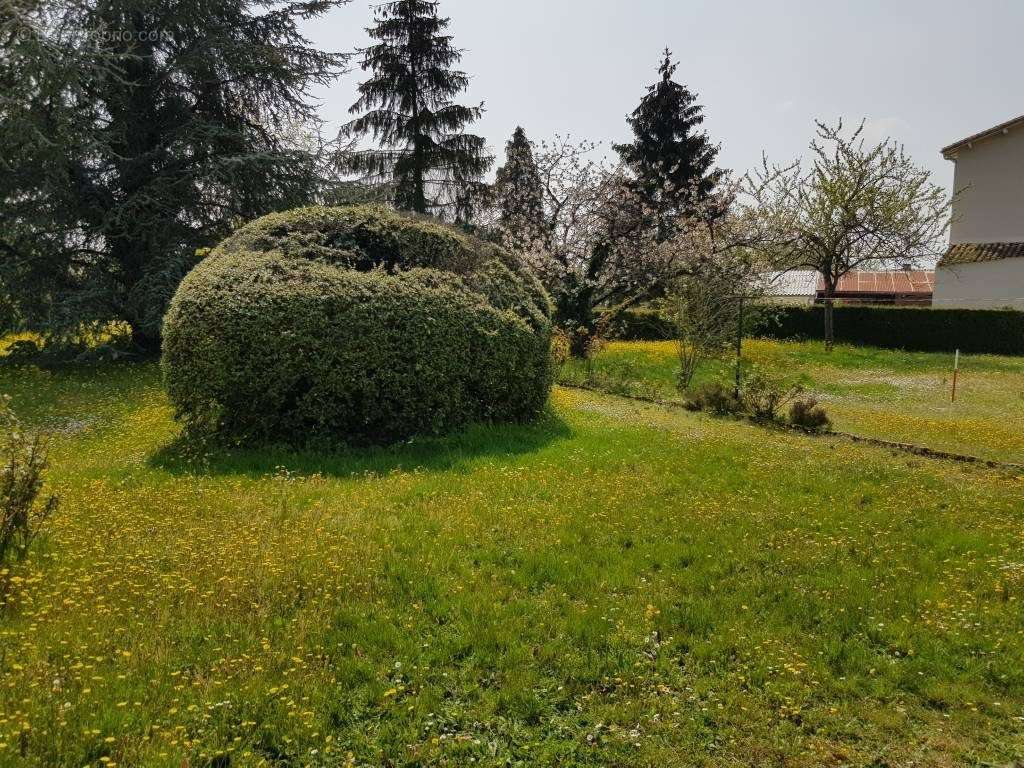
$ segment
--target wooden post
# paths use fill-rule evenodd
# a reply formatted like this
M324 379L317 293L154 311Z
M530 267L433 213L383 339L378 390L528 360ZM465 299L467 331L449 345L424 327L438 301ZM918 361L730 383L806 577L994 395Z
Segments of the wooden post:
M956 399L958 376L960 350L956 349L955 358L952 387L952 397L951 402L955 403Z

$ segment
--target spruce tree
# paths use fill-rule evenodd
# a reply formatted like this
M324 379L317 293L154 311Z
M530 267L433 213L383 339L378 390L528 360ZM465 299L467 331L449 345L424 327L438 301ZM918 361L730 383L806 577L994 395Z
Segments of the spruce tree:
M637 189L644 196L655 213L659 236L663 238L672 234L674 220L684 214L705 213L700 205L706 201L723 175L714 165L719 149L700 128L704 120L703 109L690 89L672 80L678 65L671 60L672 53L666 47L663 61L658 69L661 79L650 87L637 108L627 120L634 134L633 142L614 147L635 176Z
M372 135L380 148L354 153L347 163L349 170L362 174L377 183L391 184L396 208L463 220L469 216L475 191L493 161L482 137L463 132L466 127L480 118L484 106L463 106L452 99L467 88L470 79L466 73L452 68L461 60L462 51L454 46L451 35L445 34L451 19L438 17L438 3L431 0L398 0L381 5L375 11L375 25L366 31L378 42L360 51L362 70L372 72L371 78L359 86L359 98L349 111L359 116L344 128L350 136Z
M495 185L499 200L501 226L504 240L509 247L522 251L544 241L544 207L542 182L534 156L532 147L522 127L517 127L511 139L506 145L506 162L497 172Z
M41 330L51 339L72 338L89 326L126 321L138 346L152 351L159 346L163 311L181 279L197 260L197 251L215 244L243 220L317 199L322 180L320 159L294 146L286 136L295 124L319 127L308 89L329 83L344 67L346 56L317 50L301 33L298 25L347 0L318 0L270 6L256 0L15 0L23 10L0 25L4 48L0 62L0 202L0 297L12 303L21 326Z

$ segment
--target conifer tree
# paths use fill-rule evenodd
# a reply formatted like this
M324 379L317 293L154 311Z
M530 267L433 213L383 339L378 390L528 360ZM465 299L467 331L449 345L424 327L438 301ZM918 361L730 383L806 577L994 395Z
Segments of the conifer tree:
M634 134L633 142L615 146L622 160L634 173L638 190L647 200L655 214L659 234L663 239L673 232L673 220L684 214L694 214L708 198L724 174L714 166L719 149L699 127L704 122L703 109L690 89L672 80L678 65L671 60L672 53L666 48L663 61L658 70L662 78L650 87L637 108L627 120Z
M346 55L317 50L303 35L299 25L349 0L313 0L269 6L256 0L160 0L11 0L16 12L0 19L0 206L0 303L12 306L20 326L43 332L49 341L72 340L87 327L121 321L129 325L137 348L157 350L164 311L183 275L197 262L197 250L215 245L241 221L316 200L324 183L316 156L291 144L286 135L291 125L320 126L309 89L329 83L345 68Z
M468 87L469 75L452 67L460 61L463 51L454 46L452 37L446 33L451 19L438 17L438 3L432 0L394 0L376 8L375 25L367 30L377 43L360 51L362 69L373 75L358 87L360 96L349 112L360 115L344 128L352 136L371 135L380 147L352 154L346 166L376 182L393 185L394 204L401 209L459 219L467 218L475 190L493 162L482 137L463 132L466 127L481 117L484 107L459 105L452 100Z
M497 172L495 187L498 195L500 211L500 222L506 244L515 250L525 250L543 241L544 237L544 202L542 182L531 144L522 127L517 127L511 139L506 145L506 162Z

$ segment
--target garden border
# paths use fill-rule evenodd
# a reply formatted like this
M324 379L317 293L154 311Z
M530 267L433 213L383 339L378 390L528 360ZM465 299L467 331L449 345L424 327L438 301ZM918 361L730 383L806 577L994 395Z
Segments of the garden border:
M748 423L764 427L770 427L783 431L793 432L812 437L836 437L850 442L866 444L935 460L943 460L1024 474L1024 464L1006 462L969 455L935 449L910 443L891 441L839 431L818 432L791 425L777 424L768 425L752 419L744 419ZM558 383L560 387L656 405L670 409L682 408L679 403L655 398L611 393L592 387L577 385Z

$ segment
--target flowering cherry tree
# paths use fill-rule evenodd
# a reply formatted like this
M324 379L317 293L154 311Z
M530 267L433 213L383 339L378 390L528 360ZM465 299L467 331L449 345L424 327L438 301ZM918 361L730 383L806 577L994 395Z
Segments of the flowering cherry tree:
M610 164L599 156L599 144L560 137L536 147L535 159L543 193L544 227L525 253L555 299L557 319L570 338L573 355L586 355L596 339L600 339L617 313L644 301L663 296L675 280L684 275L751 275L756 268L753 245L761 239L760 216L746 183L739 180L722 180L717 189L675 222L666 240L660 215L623 165Z

